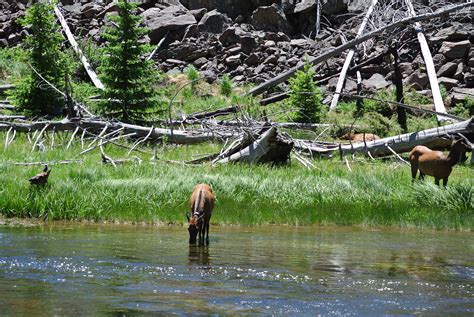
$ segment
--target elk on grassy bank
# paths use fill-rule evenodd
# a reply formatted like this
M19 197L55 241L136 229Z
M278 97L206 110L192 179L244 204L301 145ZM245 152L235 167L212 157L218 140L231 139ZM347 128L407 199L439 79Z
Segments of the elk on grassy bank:
M189 225L188 229L190 237L189 238L189 244L195 244L199 233L199 245L204 245L204 237L206 237L206 245L209 245L209 224L214 205L215 198L209 185L205 184L197 184L194 188L190 198L190 204L192 215L189 212L186 214Z
M448 179L452 171L454 165L458 163L462 157L464 157L466 152L472 151L472 145L464 136L462 139L454 140L452 143L450 153L446 156L442 151L434 151L424 146L415 146L409 154L409 158L411 166L412 178L412 182L415 181L418 170L419 170L419 179L423 180L425 175L433 176L435 179L435 184L439 186L439 181L443 179L443 187L447 186Z

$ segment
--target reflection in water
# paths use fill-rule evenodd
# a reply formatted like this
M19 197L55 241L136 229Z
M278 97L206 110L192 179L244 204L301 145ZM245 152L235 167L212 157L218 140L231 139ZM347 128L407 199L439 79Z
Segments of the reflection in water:
M245 228L219 227L214 229L215 242L211 247L188 245L181 228L167 227L161 228L125 226L101 226L57 225L49 227L25 228L0 228L0 306L2 315L53 315L189 314L239 314L314 315L318 314L379 315L433 313L443 315L472 313L472 299L474 295L474 273L472 233L466 232L434 232L366 231L354 228L303 228L271 227Z
M189 261L189 265L209 266L211 264L209 252L209 246L208 246L189 245L189 253L188 257Z

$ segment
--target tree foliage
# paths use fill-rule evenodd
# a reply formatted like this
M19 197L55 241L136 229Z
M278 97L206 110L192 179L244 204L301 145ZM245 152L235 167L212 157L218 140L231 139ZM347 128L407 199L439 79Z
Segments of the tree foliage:
M325 113L324 105L322 104L320 92L313 79L315 74L308 63L302 71L298 71L295 76L289 80L290 91L289 104L298 110L296 116L296 121L306 123L317 123L321 121Z
M41 3L37 3L28 9L24 18L20 19L20 23L25 27L29 26L29 34L24 41L27 48L25 59L35 69L29 68L28 73L21 77L16 84L17 88L12 93L13 99L21 111L28 115L39 116L60 114L63 103L62 96L49 85L33 71L36 70L44 78L58 89L62 89L64 85L64 77L66 70L65 56L61 50L62 37L55 22L52 5Z
M139 42L140 38L144 36L147 32L145 28L140 26L141 18L135 14L137 5L126 0L120 0L118 3L119 15L109 17L114 24L106 29L103 36L107 41L107 45L104 49L104 58L100 69L102 73L102 80L106 88L103 94L104 99L108 100L103 105L103 109L104 114L110 114L126 122L131 122L142 119L147 108L151 106L154 102L154 95L152 87L154 74L153 65L153 61L147 61L143 57L151 48L147 45Z

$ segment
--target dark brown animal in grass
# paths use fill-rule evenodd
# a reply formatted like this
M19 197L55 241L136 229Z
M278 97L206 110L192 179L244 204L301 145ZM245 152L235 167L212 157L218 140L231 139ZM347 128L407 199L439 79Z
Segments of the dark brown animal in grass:
M48 170L48 165L45 165L43 171L37 174L31 178L29 180L30 183L36 185L44 185L47 183L49 175L51 171L51 169Z
M412 178L412 182L415 181L418 170L420 170L419 179L423 180L425 175L433 176L435 179L435 184L439 186L439 183L442 178L443 182L443 187L447 186L448 179L452 171L454 165L458 163L462 157L464 157L466 152L470 151L472 149L472 145L465 139L461 139L452 141L451 149L447 157L442 151L434 151L424 146L415 146L409 154L409 158L411 166Z
M365 137L365 140L366 142L380 139L380 137L374 134L370 133L357 133L349 132L351 133L347 133L342 136L342 139L346 140L350 140L356 142L363 142Z
M189 225L188 229L190 237L189 240L189 244L195 244L199 233L199 245L204 245L204 238L206 235L206 245L209 245L209 224L215 200L212 190L208 184L197 184L194 188L190 198L190 204L192 215L189 212L186 214Z

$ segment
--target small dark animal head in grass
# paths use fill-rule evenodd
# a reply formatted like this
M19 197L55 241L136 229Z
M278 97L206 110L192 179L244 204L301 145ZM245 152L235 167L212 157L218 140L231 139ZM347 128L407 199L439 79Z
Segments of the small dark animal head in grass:
M43 171L37 174L31 178L29 180L30 183L36 185L44 185L47 183L49 175L51 171L51 169L48 170L48 165L45 165Z

